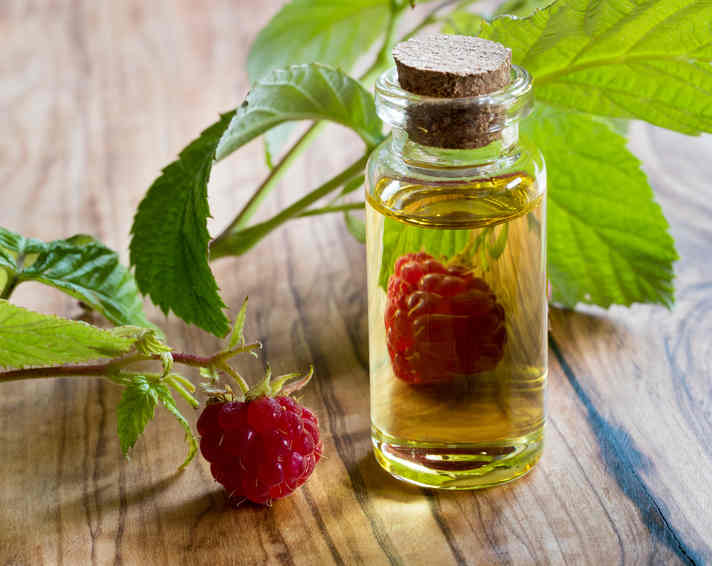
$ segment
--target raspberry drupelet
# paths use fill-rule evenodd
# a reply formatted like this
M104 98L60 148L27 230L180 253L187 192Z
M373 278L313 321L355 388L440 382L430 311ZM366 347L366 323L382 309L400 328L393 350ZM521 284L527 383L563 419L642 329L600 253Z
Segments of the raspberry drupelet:
M449 382L458 377L464 377L494 369L502 358L507 337L504 311L488 284L465 267L459 265L445 266L425 252L402 255L396 262L393 275L389 278L385 314L387 345L394 373L399 378L411 384L431 384Z

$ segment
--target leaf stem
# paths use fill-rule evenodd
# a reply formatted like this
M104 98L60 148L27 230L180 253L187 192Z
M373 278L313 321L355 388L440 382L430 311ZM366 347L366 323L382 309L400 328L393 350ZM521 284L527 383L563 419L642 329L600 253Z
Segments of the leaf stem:
M8 274L8 278L0 295L0 299L9 299L12 293L18 284L19 283L19 279L18 275L13 273L14 274Z
M271 231L302 212L315 202L331 192L337 189L354 177L360 174L363 170L370 154L370 149L363 156L346 169L297 201L267 221L253 225L245 229L232 232L219 241L214 241L211 250L211 260L226 256L242 254L251 248Z
M17 267L13 270L6 268L8 278L0 295L0 299L8 300L20 281L19 274L22 270L24 266L25 254L23 246L18 253L15 262Z
M181 381L177 380L175 375L172 375L166 378L167 383L172 386L175 391L190 405L194 408L198 408L200 404L196 398L184 387Z
M314 122L295 143L272 169L269 174L257 189L230 224L211 242L210 247L229 237L230 233L245 227L256 211L259 206L296 158L302 153L319 133L324 126L323 122Z
M296 217L300 218L325 214L334 213L352 210L360 210L364 208L364 202L355 202L341 205L310 209L299 214Z
M172 352L174 362L195 367L207 367L214 365L220 361L244 352L259 349L263 346L260 342L254 342L252 343L240 346L226 352L221 351L211 356L202 356L177 352ZM151 359L160 359L157 355Z

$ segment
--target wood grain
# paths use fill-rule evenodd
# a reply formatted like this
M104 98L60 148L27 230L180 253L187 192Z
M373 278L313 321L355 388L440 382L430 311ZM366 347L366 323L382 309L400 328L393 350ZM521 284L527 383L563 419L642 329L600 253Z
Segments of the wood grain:
M268 509L249 506L230 510L204 461L198 460L182 474L174 473L185 452L181 432L171 417L160 415L126 461L122 458L115 432L116 387L96 380L65 379L3 385L0 412L0 564L578 564L703 564L712 561L712 390L709 379L712 368L712 265L707 251L712 240L710 190L712 137L690 138L634 124L631 146L643 161L678 242L677 305L672 311L650 307L551 313L550 414L544 459L527 478L505 487L477 493L441 494L405 486L381 472L370 453L364 250L348 236L339 217L293 221L241 258L220 260L214 267L227 303L236 309L246 293L251 297L248 335L265 342L265 354L278 372L316 364L317 378L304 397L322 419L326 456L304 489ZM235 106L247 89L244 65L248 44L281 2L277 1L55 1L4 0L0 5L0 191L0 224L46 240L86 231L125 251L133 210L158 171L220 111ZM268 215L328 177L357 155L359 146L352 134L333 128L290 173L260 214ZM217 167L211 184L212 233L225 223L266 173L258 141ZM166 320L151 307L148 311L177 347L207 353L217 347L214 339L171 318ZM14 295L19 303L48 312L77 315L76 303L64 296L27 283ZM247 361L246 373L256 372L260 364Z

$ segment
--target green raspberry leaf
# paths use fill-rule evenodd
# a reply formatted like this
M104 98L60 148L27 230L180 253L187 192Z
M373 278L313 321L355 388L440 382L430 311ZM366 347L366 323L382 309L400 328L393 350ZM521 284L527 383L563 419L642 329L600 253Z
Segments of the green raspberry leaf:
M153 385L148 382L144 376L135 376L131 382L125 388L117 408L117 430L122 452L126 455L135 444L148 422L153 418L158 397Z
M37 313L14 305L4 300L0 300L0 366L19 369L27 367L82 362L104 358L114 358L132 350L135 340L129 337L116 335L111 331L98 328L80 321L67 320L56 316Z
M281 9L260 32L250 48L248 59L248 73L251 82L257 81L274 69L297 64L319 62L350 70L354 64L384 32L390 9L390 0L293 0Z
M524 19L501 17L483 25L482 37L501 42L512 49L514 62L524 67L533 75L537 99L560 107L618 118L636 118L666 128L692 135L712 131L712 106L709 101L712 90L712 4L707 0L648 0L643 2L579 0L560 0Z
M507 0L498 6L495 12L495 15L511 15L523 18L532 14L535 10L539 10L544 8L551 4L554 0Z
M56 288L83 302L115 324L151 327L143 311L143 304L133 276L120 262L118 254L90 236L78 235L66 239L47 242L22 236L0 226L0 267L4 267L10 277L15 277L18 283L26 281L36 281Z
M232 119L234 112L222 114L219 121L203 131L199 137L182 150L177 160L167 166L151 186L139 206L134 219L130 249L130 260L135 269L135 274L139 289L167 314L171 311L188 323L192 323L220 337L229 331L229 322L223 310L225 306L218 293L218 287L208 263L208 245L210 237L207 228L207 219L210 214L207 196L207 187L218 141Z
M154 387L157 397L160 402L178 421L185 431L185 439L188 444L188 453L186 458L179 468L184 469L194 457L198 449L198 442L188 422L176 406L175 401L171 392L165 384L161 383L155 383Z
M176 406L172 393L165 383L161 382L151 381L140 375L134 375L127 385L117 408L117 429L122 451L126 455L133 446L149 421L153 418L156 406L159 402L175 417L184 429L189 447L189 451L187 457L180 467L181 470L191 461L197 452L198 446L197 440L188 422Z
M655 303L671 306L673 299L673 263L678 257L664 217L637 159L626 148L625 139L607 126L587 115L566 112L540 106L533 116L523 124L522 132L541 148L546 159L549 179L548 216L548 234L549 274L554 288L554 300L570 307L581 302L607 307L612 304Z
M317 62L338 67L350 73L357 59L363 55L384 32L391 5L390 0L294 0L284 6L261 31L251 46L248 57L248 76L252 85L274 69L287 67L291 65ZM265 144L268 163L280 152L292 129L290 124L284 124L268 131L265 136Z
M382 124L376 113L373 96L356 81L339 70L319 64L293 65L286 69L276 69L256 83L238 110L217 146L216 158L220 160L269 129L288 121L324 119L339 123L356 131L368 147L375 147L382 139Z

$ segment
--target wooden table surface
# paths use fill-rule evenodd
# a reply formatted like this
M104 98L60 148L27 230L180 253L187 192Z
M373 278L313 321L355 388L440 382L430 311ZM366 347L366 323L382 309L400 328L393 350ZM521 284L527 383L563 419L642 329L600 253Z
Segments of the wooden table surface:
M671 223L681 257L677 265L677 303L672 311L650 306L551 313L549 417L544 458L526 479L484 492L436 493L403 485L381 471L370 453L364 248L351 239L338 216L291 222L243 257L220 260L214 267L226 301L235 310L246 293L251 297L248 334L264 342L266 355L278 372L315 365L317 376L304 398L321 416L326 455L305 487L269 509L249 506L231 510L200 457L183 474L174 473L185 451L179 426L164 413L150 425L128 461L122 458L114 428L119 390L109 383L87 378L4 384L0 398L0 564L311 564L664 564L712 562L712 261L711 137L689 138L635 123L630 145L641 159ZM46 240L88 231L125 253L134 208L161 167L221 111L235 106L247 91L245 60L249 43L281 2L213 0L198 3L187 0L60 1L0 0L0 225ZM294 168L260 214L269 215L339 170L361 147L353 136L335 127ZM227 221L266 173L259 140L216 167L210 189L213 234ZM213 338L149 307L151 318L165 327L170 343L181 349L209 353L217 346ZM70 316L78 313L74 300L29 283L14 296L21 305Z

